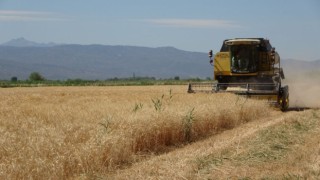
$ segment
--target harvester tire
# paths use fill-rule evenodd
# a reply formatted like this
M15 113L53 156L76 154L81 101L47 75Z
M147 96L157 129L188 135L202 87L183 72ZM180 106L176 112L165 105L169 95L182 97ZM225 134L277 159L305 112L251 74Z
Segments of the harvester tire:
M288 86L283 86L285 87L281 87L279 101L279 103L281 111L286 111L288 109L289 105L289 90Z

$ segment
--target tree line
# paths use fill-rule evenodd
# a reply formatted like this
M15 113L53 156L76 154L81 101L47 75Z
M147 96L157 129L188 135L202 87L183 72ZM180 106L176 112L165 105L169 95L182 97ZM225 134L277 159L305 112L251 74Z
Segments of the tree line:
M212 80L209 77L205 79L198 78L198 77L194 78L182 79L178 76L175 76L171 78L159 79L152 77L141 77L137 76L121 78L116 77L103 80L88 80L77 78L78 79L56 80L48 80L42 75L38 72L32 72L29 76L27 80L20 80L16 77L12 77L10 81L4 80L0 81L0 87L13 87L48 86L104 86L139 85L182 85L187 84L190 82L196 82Z

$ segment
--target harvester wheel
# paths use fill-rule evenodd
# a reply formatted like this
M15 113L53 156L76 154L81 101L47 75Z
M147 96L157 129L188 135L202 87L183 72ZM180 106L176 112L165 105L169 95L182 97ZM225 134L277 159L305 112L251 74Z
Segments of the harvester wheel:
M289 105L289 90L288 86L285 86L281 88L280 92L279 103L281 111L286 111L288 109Z

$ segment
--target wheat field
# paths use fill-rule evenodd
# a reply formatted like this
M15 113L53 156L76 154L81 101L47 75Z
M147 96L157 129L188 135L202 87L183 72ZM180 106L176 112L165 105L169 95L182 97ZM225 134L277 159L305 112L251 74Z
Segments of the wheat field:
M90 178L103 177L117 169L123 169L135 163L199 140L256 119L267 116L272 110L265 102L242 98L231 94L188 94L186 86L124 86L120 87L49 87L27 88L0 88L0 179L49 179Z

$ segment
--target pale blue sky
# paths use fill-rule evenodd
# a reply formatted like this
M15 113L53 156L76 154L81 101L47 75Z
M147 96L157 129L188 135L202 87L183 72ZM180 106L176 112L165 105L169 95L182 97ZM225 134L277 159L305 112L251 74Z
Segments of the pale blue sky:
M292 58L302 60L320 60L320 0L223 0L219 1L213 0L103 0L0 0L0 44L15 38L23 37L29 40L45 43L49 42L64 43L87 44L122 45L129 45L151 47L172 46L182 50L202 52L206 52L211 49L219 51L223 39L238 37L261 37L268 38L278 51L282 58Z

